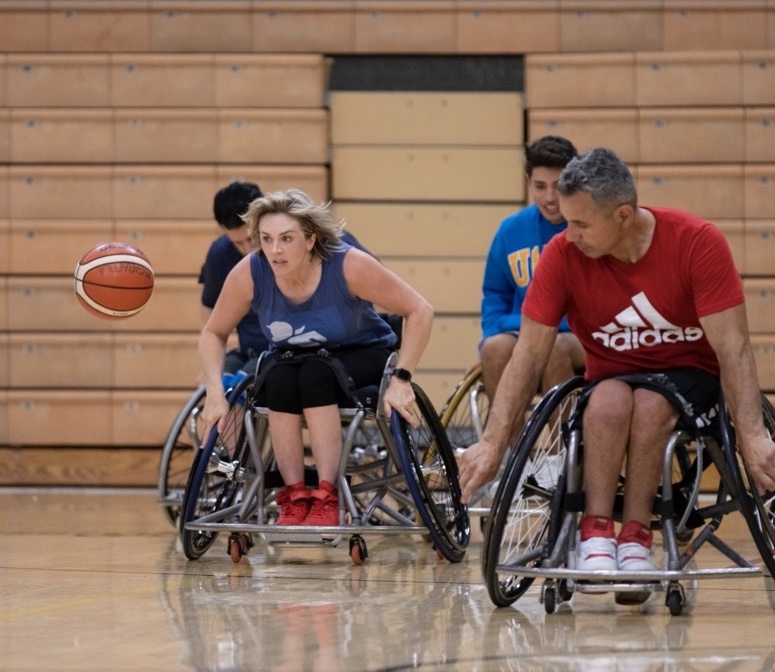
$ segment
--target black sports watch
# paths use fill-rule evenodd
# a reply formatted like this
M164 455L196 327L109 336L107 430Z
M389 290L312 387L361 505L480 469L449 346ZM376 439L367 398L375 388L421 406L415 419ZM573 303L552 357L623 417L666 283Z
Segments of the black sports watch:
M411 372L403 368L395 368L392 373L392 375L403 381L409 382L412 380L412 376Z

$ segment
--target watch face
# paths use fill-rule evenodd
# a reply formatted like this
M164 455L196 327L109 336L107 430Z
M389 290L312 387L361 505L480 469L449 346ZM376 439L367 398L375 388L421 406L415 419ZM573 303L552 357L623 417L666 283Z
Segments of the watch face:
M393 370L393 375L401 380L407 381L411 381L411 374L407 369L397 368Z

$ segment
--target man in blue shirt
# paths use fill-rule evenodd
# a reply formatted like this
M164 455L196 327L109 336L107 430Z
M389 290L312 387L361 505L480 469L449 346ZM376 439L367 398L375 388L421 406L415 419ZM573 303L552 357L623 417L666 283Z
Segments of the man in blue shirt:
M479 349L485 390L489 398L493 398L503 370L512 354L521 324L521 307L541 251L552 237L565 229L567 225L559 208L557 185L561 171L578 152L569 140L557 136L544 136L525 148L528 194L533 204L506 218L501 224L492 242L485 267L481 315L483 339ZM585 364L583 350L563 318L554 348L542 380L543 391L570 377Z
M241 217L247 210L250 203L263 195L258 185L248 182L235 181L222 188L216 193L213 203L213 214L223 232L210 246L199 276L199 283L203 285L201 300L201 310L202 326L206 323L221 292L226 278L231 270L243 257L254 250L247 228ZM255 358L268 347L268 343L260 327L258 320L251 310L237 326L238 347L227 353L224 365L224 373L234 373L252 361L255 366Z

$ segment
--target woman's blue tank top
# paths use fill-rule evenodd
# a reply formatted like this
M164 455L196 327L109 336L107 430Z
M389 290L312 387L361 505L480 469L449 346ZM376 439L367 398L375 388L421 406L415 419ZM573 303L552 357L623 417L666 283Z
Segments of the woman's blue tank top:
M341 347L353 346L393 348L398 340L390 326L378 315L372 304L351 295L347 288L343 270L344 257L351 246L343 243L331 259L322 261L321 281L312 296L302 304L295 304L286 298L278 289L273 272L264 254L251 253L250 264L254 287L252 306L270 343L270 350L321 348L332 350Z

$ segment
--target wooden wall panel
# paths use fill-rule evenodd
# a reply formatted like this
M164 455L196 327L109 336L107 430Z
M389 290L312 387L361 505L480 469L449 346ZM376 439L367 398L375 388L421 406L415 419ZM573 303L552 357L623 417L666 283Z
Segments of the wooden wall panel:
M325 164L328 158L328 115L324 109L308 110L281 109L269 110L226 109L219 112L218 135L218 149L215 154L220 162L229 163L290 164L294 165Z
M122 52L148 51L151 47L150 36L150 20L147 3L136 0L122 0L114 1L98 0L94 2L71 2L59 0L52 0L50 10L50 50L60 52L82 52L86 51L107 52L113 51Z
M640 151L638 110L632 109L575 109L537 110L529 112L529 129L528 136L532 141L546 135L561 135L571 140L580 152L599 146L604 145L616 151L622 159L630 163L637 163L640 159Z
M41 219L18 219L10 222L9 250L10 254L10 272L16 274L72 274L78 261L84 253L99 243L114 240L114 228L112 220L63 220Z
M429 259L397 259L385 260L385 264L410 284L432 304L437 314L445 313L474 315L479 313L481 298L481 286L485 260L452 259L448 260L431 258Z
M771 164L762 165L748 164L744 166L744 183L745 215L746 219L765 219L772 218L775 213L774 209L775 199L775 165Z
M764 391L771 392L775 391L775 336L771 335L751 335L751 342L756 363L760 387Z
M171 388L195 388L200 367L198 353L198 333L194 332L190 334L115 334L115 374L111 387L120 388L158 389ZM197 303L180 306L177 312L188 311L198 317L199 313Z
M745 160L749 162L775 162L775 107L757 107L755 108L747 108L745 112Z
M54 334L14 332L10 334L10 384L13 389L34 388L51 389L64 388L101 388L106 391L114 385L113 339L111 334L68 333Z
M151 33L150 46L146 51L165 52L251 52L253 45L252 18L252 3L244 0L226 0L221 2L204 0L195 4L158 0L153 3L150 18L150 29Z
M110 171L101 166L13 166L9 167L8 216L14 219L77 219L81 218L108 219L113 216L113 179Z
M766 0L739 0L710 3L702 0L664 0L664 50L753 49L767 48L767 26L768 9Z
M212 162L219 154L219 131L218 112L213 109L116 109L115 114L115 126L116 162L120 164L132 163L201 164Z
M752 334L775 334L775 278L745 278L744 285L749 328Z
M28 53L24 54L9 54L7 58L7 104L14 107L105 107L110 105L112 89L110 74L110 57L106 54L53 53L49 54Z
M0 484L16 486L58 486L145 487L155 487L157 478L158 451L145 448L111 448L89 447L21 447L15 446L10 448L0 448ZM96 516L102 515L97 511Z
M768 106L775 105L775 51L742 51L743 104L748 106L763 105ZM775 43L769 42L769 48L775 47ZM775 26L775 21L770 21L771 25Z
M639 132L640 162L656 164L669 163L742 163L746 157L746 127L743 108L738 107L715 107L711 108L644 108L639 111Z
M362 244L374 254L381 257L428 257L433 256L445 258L458 257L486 258L493 237L502 220L524 206L518 203L499 205L432 204L412 203L375 203L338 201L334 203L336 215L347 220L346 230L355 235Z
M151 463L152 470L145 468L142 472L144 476L142 482L152 486L156 485L156 473L159 452L171 424L181 408L191 394L191 388L184 391L169 390L165 391L150 390L146 391L114 391L112 395L112 425L111 446L146 446L157 447L156 451L147 454L145 459ZM147 474L150 470L152 477L148 479Z
M457 29L457 52L466 54L555 52L560 50L560 28L559 1L535 3L529 0L458 0Z
M367 3L355 2L355 53L456 53L456 17L454 0L374 0Z
M118 108L133 107L212 107L216 105L216 81L214 56L210 54L169 54L113 54L110 58L110 93L111 103Z
M0 389L0 447L4 446L8 444L8 428L7 405L8 405L7 398L7 391L4 389Z
M151 262L157 275L183 275L198 276L210 244L223 233L214 220L146 220L119 220L115 222L115 239L135 245L144 252Z
M566 52L613 51L648 51L662 48L663 19L661 2L650 0L629 0L625 2L607 2L580 0L562 0L560 4L561 14L560 33L561 37L560 50Z
M9 295L8 278L0 275L0 330L7 330L10 328L9 311Z
M775 275L775 219L765 220L749 220L745 221L745 245L746 273L753 276L760 276Z
M0 389L8 388L10 384L10 335L7 333L0 332ZM0 412L0 423L4 423L4 410ZM2 436L3 430L0 428L0 445L2 442Z
M254 37L253 50L257 52L280 53L306 52L331 54L344 53L352 53L356 52L355 29L355 0L301 0L291 3L281 0L265 0L255 6L252 16Z
M217 185L227 184L234 180L253 181L259 185L264 193L293 187L298 188L305 192L316 202L328 201L330 197L328 184L329 180L327 167L322 165L318 166L248 165L221 165L216 168Z
M441 370L464 370L478 361L478 345L482 337L480 320L478 314L474 316L439 316L435 319L429 344L424 353L419 365L420 369Z
M525 88L527 109L532 110L539 108L579 108L634 107L636 92L635 57L633 53L597 54L551 54L527 55L525 61Z
M311 54L257 54L237 55L215 54L215 104L219 107L277 108L320 108L325 106L327 93L326 80L326 63L322 53ZM254 16L260 13L257 7Z
M11 109L11 158L14 163L49 164L90 163L111 164L116 158L113 111L105 108L95 109L88 108L67 110L38 108L32 109Z
M435 148L413 147L400 148L368 147L338 147L333 150L332 171L332 194L335 199L402 201L519 201L524 199L524 170L521 153L511 148L459 148L455 147Z
M637 180L640 203L646 204L676 207L693 212L712 221L716 219L740 219L746 216L743 193L744 189L742 167L738 165L720 166L693 165L689 166L637 166Z
M19 0L5 3L2 9L2 20L0 20L0 43L4 52L47 52L50 47L50 16L47 0Z
M112 214L129 219L168 219L201 218L202 214L211 212L213 195L222 184L216 180L216 167L211 165L197 166L116 166L114 169Z
M38 445L59 446L111 446L112 437L111 400L109 391L86 390L77 392L67 391L9 390L8 395L8 442L12 445L34 446Z
M522 95L518 93L479 92L475 93L445 92L364 92L334 91L330 95L331 117L331 142L334 146L352 144L385 145L466 145L521 146L524 142Z
M6 274L10 272L11 266L11 224L9 220L0 218L0 275Z
M730 106L742 104L742 64L740 51L713 51L671 53L667 52L636 53L636 105L640 107L657 106L698 106L707 105Z

